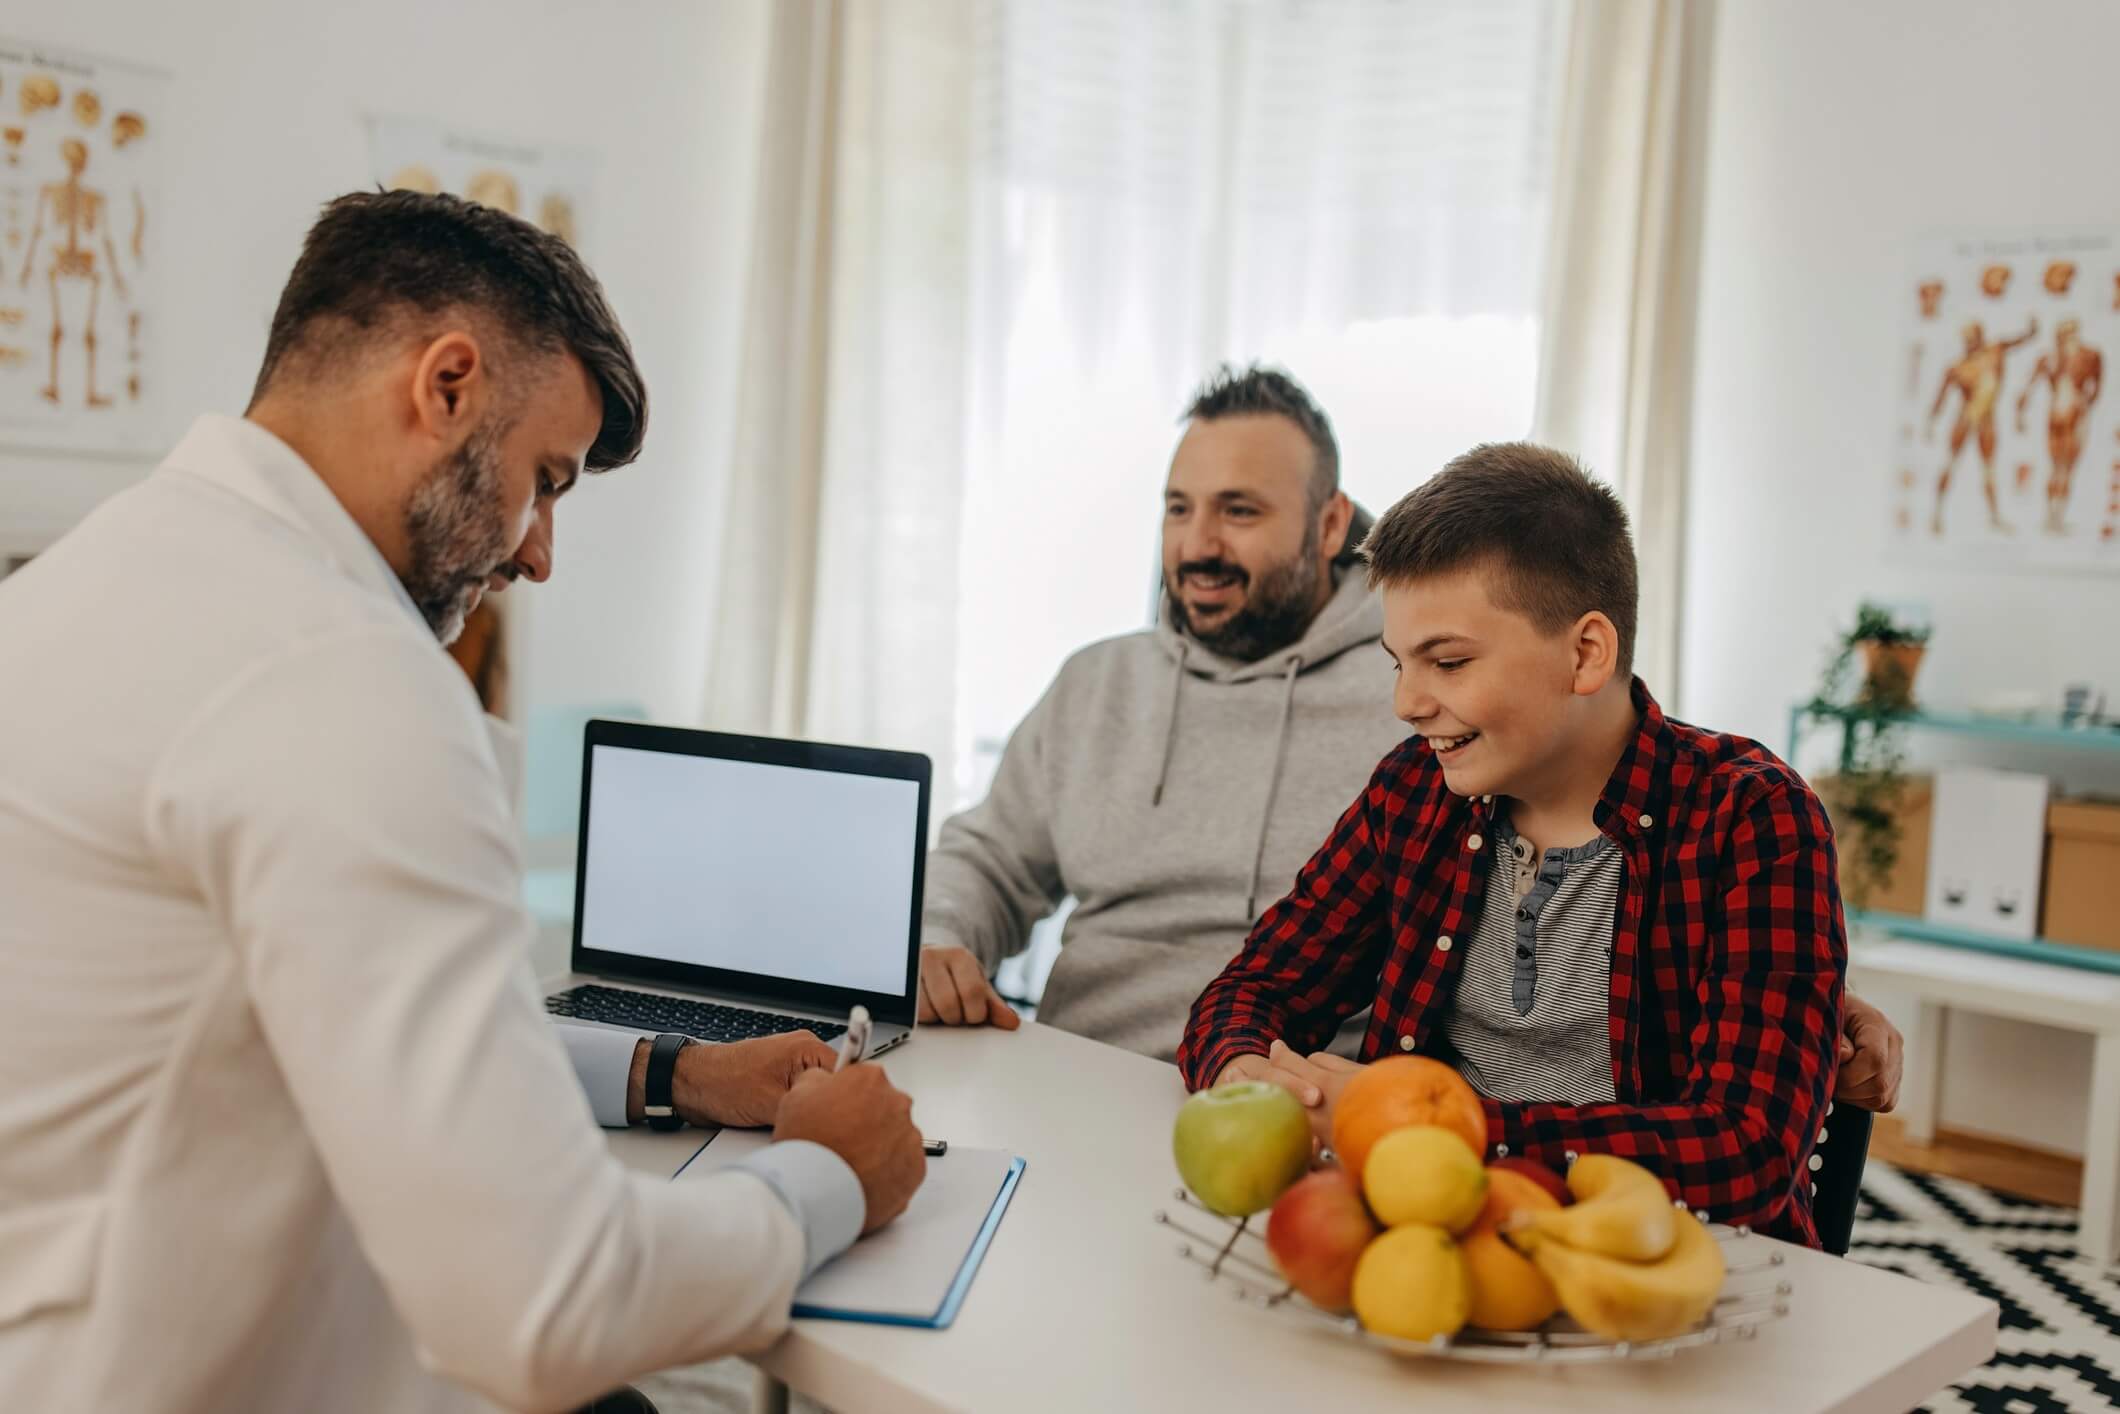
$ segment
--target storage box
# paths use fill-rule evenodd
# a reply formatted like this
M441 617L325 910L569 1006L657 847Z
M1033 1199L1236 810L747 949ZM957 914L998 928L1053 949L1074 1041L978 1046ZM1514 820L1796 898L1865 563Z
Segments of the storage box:
M1936 775L1924 919L1931 923L2027 942L2037 937L2051 783L2043 775L1970 766L1950 766Z
M2056 801L2048 811L2048 850L2043 907L2043 934L2051 940L2120 951L2120 804L2085 801Z
M1890 876L1873 887L1864 906L1869 910L1919 917L1924 909L1930 840L1933 781L1927 776L1909 776L1902 791L1898 818L1902 830L1897 861ZM1827 775L1814 783L1814 788L1835 822L1836 836L1841 828L1836 810L1839 800L1840 777ZM1836 847L1841 859L1841 886L1845 907L1854 908L1854 901L1847 897L1850 871L1848 845L1836 839Z

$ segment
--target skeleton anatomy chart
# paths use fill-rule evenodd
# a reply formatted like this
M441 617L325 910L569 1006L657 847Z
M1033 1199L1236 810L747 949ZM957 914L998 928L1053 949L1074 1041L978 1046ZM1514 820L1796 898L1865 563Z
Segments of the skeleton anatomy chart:
M2120 407L2104 396L2105 356L2120 349L2120 233L1939 237L1918 247L1904 292L1891 503L1891 544L1918 557L1967 565L2120 570Z
M168 77L127 63L0 39L0 442L72 450L140 451L157 438L157 270L162 132Z
M377 117L369 120L370 158L375 179L387 188L451 193L515 214L562 238L579 249L591 201L592 158L585 152L513 142L470 133L420 119Z

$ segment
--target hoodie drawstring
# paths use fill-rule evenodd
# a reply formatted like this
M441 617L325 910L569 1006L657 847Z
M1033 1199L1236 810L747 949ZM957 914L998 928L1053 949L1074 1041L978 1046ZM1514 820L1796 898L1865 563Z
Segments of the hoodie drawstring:
M1246 891L1245 916L1248 923L1256 918L1256 899L1268 831L1277 794L1297 678L1303 663L1301 656L1291 656L1287 665L1286 684L1265 800L1262 809L1257 840Z
M1185 671L1185 663L1189 645L1181 638L1178 642L1171 687L1167 707L1166 726L1159 768L1152 794L1151 807L1159 806L1167 778L1176 734L1179 698Z

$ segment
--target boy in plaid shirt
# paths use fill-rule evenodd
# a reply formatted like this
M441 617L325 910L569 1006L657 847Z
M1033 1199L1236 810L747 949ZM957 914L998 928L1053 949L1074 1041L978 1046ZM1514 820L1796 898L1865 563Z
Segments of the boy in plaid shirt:
M1239 1078L1268 1078L1293 1090L1325 1128L1332 1099L1358 1066L1322 1052L1341 1020L1373 1006L1362 1060L1415 1051L1450 1061L1483 1093L1494 1154L1526 1155L1561 1169L1580 1151L1618 1153L1659 1172L1679 1198L1708 1217L1816 1246L1806 1165L1833 1091L1847 951L1830 824L1804 780L1759 743L1670 721L1632 672L1637 570L1625 513L1614 495L1565 455L1525 443L1476 447L1390 509L1364 544L1371 584L1381 591L1397 713L1416 733L1386 757L1285 896L1257 921L1243 949L1196 1001L1177 1057L1189 1089Z

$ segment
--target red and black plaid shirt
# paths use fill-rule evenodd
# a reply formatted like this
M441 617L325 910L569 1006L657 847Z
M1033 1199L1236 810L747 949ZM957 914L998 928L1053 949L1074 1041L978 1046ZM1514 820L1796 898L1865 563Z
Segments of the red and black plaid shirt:
M1486 1103L1490 1141L1562 1169L1575 1152L1613 1152L1657 1170L1688 1205L1719 1220L1816 1246L1807 1168L1833 1083L1847 950L1830 824L1804 780L1760 744L1669 721L1636 679L1639 726L1594 810L1597 827L1624 851L1625 879L1615 921L1608 1020L1616 1104ZM1196 1001L1177 1057L1189 1088L1206 1087L1237 1057L1265 1052L1276 1037L1305 1053L1324 1047L1342 1020L1373 1005L1362 1060L1408 1050L1451 1058L1444 1030L1464 950L1480 917L1492 801L1453 795L1428 747L1415 738L1390 753L1284 897L1257 922L1241 952Z

